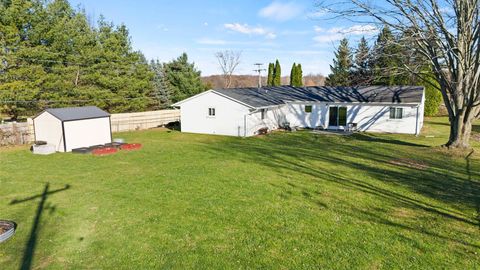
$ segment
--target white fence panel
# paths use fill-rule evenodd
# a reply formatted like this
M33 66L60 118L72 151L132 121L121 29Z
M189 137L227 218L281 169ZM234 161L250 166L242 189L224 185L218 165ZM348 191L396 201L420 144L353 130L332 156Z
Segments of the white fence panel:
M133 113L127 113L111 114L111 122L112 132L117 132L139 130L153 128L165 125L171 122L180 121L180 110L160 110L158 111L153 111Z

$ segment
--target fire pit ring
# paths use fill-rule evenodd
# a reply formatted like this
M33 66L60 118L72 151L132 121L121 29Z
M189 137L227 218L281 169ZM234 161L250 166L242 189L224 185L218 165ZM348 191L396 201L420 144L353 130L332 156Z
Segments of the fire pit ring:
M0 220L0 243L1 243L12 237L14 234L17 226L15 222L4 220Z

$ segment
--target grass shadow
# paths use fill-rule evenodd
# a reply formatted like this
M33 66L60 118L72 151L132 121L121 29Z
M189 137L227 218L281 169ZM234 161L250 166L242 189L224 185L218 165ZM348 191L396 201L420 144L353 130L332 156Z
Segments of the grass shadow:
M167 123L164 127L170 130L171 131L180 131L181 129L181 125L180 121L174 121L176 122L171 122Z
M389 138L381 137L370 134L364 133L356 133L352 136L357 140L369 142L374 142L390 144L397 145L409 146L418 147L429 147L426 145L417 144L413 143Z
M50 191L49 189L50 187L49 183L46 183L43 192L40 194L28 197L24 199L16 200L16 199L10 202L10 205L21 203L33 200L40 197L40 201L38 204L36 212L30 232L28 240L26 244L22 259L22 261L20 269L25 270L31 269L36 246L37 242L38 235L40 230L40 223L43 212L48 207L45 207L48 196L58 192L64 191L69 189L71 185L66 185L62 188ZM50 214L56 210L55 206L49 206Z
M473 124L472 127L472 131L478 133L480 133L480 124Z
M315 183L320 185L325 182L372 196L396 206L419 210L473 226L479 226L480 222L478 218L474 219L463 211L464 207L476 206L478 214L480 182L472 180L480 178L478 171L472 170L472 165L467 162L467 173L463 164L447 161L440 155L428 155L428 146L388 138L388 136L375 136L360 134L346 138L326 136L313 136L307 133L298 133L294 135L272 135L261 141L253 139L244 140L232 139L213 144L205 144L205 149L218 156L234 157L238 159L268 167L273 171L281 170L286 177L301 174L309 176ZM403 224L398 224L378 218L376 211L361 214L358 218L398 227L423 234L478 248L479 245L436 232L434 228L430 229ZM406 157L413 160L418 159L427 164L425 169L412 168L391 164L392 160ZM306 196L303 190L298 190L306 200L313 200L312 196ZM414 193L402 193L398 186L408 189ZM330 164L332 168L325 166L321 167L313 164ZM283 183L287 186L292 187L291 183ZM368 176L355 177L355 174ZM437 201L432 201L424 198L430 198ZM464 205L458 208L457 204ZM464 187L467 182L469 187Z

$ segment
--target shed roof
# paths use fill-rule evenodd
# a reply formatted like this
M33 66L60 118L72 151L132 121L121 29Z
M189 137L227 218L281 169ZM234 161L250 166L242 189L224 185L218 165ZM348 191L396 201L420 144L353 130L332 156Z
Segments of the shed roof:
M111 115L106 112L95 106L85 106L83 107L77 107L55 108L49 108L44 111L47 112L59 119L59 120L64 121L81 120L93 118L109 117Z
M248 88L218 89L214 91L239 101L256 108L265 107L284 104L286 102L325 102L360 103L384 103L407 104L419 104L422 102L423 90L423 86L374 86L352 87L331 87L323 86L303 87L281 86L274 86L276 87Z

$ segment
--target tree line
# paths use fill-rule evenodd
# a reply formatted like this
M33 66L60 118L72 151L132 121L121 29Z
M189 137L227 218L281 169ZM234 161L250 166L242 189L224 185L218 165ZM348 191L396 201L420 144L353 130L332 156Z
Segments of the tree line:
M15 120L21 116L32 115L48 107L95 105L111 112L131 112L166 107L172 103L204 90L206 86L200 80L200 73L184 54L166 64L156 61L148 62L141 52L133 50L128 29L125 25L114 25L101 16L96 23L91 23L84 10L76 10L65 0L44 1L40 0L0 0L0 87L0 111Z
M418 53L412 44L413 37L407 32L396 36L387 25L381 29L372 47L370 47L365 37L361 38L355 49L351 48L347 38L342 39L334 54L333 64L330 67L331 71L326 80L326 85L333 86L358 86L381 85L389 86L398 85L423 85L425 88L426 99L425 106L425 115L430 116L437 114L440 105L442 101L442 97L427 58ZM421 74L424 76L417 76Z

